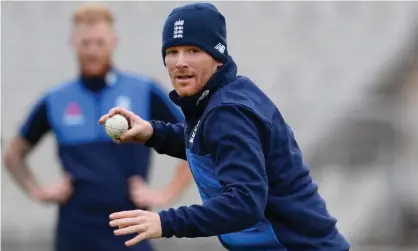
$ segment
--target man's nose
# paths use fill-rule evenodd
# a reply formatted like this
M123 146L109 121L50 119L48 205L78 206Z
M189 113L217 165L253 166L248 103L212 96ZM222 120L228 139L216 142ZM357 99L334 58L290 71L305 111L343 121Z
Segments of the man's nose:
M176 67L178 69L179 69L187 67L187 62L184 54L183 53L179 53L177 58Z

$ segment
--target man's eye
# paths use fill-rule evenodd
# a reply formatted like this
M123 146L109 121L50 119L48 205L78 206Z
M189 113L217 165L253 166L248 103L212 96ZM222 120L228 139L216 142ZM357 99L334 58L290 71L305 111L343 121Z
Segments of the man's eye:
M198 53L201 51L197 49L190 49L189 52L194 53Z
M91 44L89 40L82 40L81 45L83 47L87 47Z

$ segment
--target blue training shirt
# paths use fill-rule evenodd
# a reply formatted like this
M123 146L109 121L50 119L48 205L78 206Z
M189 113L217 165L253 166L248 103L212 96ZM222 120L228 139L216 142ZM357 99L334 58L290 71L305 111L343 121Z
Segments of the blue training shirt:
M114 70L107 75L107 84L97 91L96 84L89 86L80 78L57 86L48 91L35 105L20 130L20 135L32 145L36 145L46 132L51 131L55 134L58 150L58 156L64 170L70 173L74 180L74 193L65 205L60 206L58 228L60 232L111 232L108 222L108 215L116 211L138 209L130 200L127 179L133 175L139 175L147 180L150 161L150 149L140 144L116 144L106 134L103 127L98 124L98 119L116 105L127 108L146 119L157 119L175 123L183 121L183 116L180 110L169 99L165 91L153 80L144 76L138 76Z
M205 88L193 97L180 97L174 92L170 93L172 100L181 107L185 115L185 124L169 124L158 121L151 121L154 129L154 135L145 145L154 147L157 152L188 160L189 164L204 204L161 211L160 216L162 223L163 237L195 237L218 236L223 246L229 250L268 251L345 251L349 249L349 244L336 228L336 220L327 212L326 204L319 194L317 185L313 182L291 129L287 124L276 106L249 78L237 75L237 67L230 57L229 62L219 69L209 81Z

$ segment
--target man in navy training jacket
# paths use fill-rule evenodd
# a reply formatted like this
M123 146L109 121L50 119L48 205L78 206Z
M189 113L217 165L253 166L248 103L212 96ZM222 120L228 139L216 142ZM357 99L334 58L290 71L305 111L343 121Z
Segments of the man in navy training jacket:
M349 249L349 244L336 228L336 220L328 213L325 202L318 193L318 186L313 182L291 129L286 123L275 105L249 78L237 75L237 66L228 54L225 19L212 4L196 3L173 9L163 28L162 54L175 90L170 93L171 100L181 107L185 115L185 123L172 124L153 120L149 121L123 108L113 108L99 120L102 125L107 118L119 113L129 118L132 126L122 137L119 143L135 141L144 143L158 152L183 159L187 159L204 204L171 209L157 213L138 210L117 212L110 215L110 226L117 227L114 234L118 236L135 233L139 234L125 244L130 246L147 239L166 237L198 237L217 236L224 247L229 250L269 251L274 250L303 251L345 251Z
M149 77L129 74L112 67L112 53L116 44L112 14L106 7L96 4L82 5L74 14L72 42L79 60L80 76L48 90L33 108L23 125L18 136L12 141L5 154L5 164L12 175L30 198L45 203L59 203L59 213L55 239L55 251L117 251L126 250L149 251L154 250L148 241L131 249L124 245L124 239L115 238L108 222L108 215L112 212L123 210L143 209L166 206L178 197L191 182L192 176L186 161L181 160L173 180L162 191L150 189L145 182L148 176L150 163L150 148L137 144L116 145L105 133L103 127L97 124L97 119L115 105L125 107L149 119L155 119L173 123L180 123L183 119L180 109L173 104L159 85ZM58 147L58 156L66 174L63 180L54 185L45 187L37 183L27 166L25 159L48 131L54 132Z

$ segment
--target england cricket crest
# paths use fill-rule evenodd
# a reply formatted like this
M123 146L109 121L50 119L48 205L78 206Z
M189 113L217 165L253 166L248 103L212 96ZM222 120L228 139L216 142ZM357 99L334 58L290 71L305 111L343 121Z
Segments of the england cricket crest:
M183 38L183 30L184 20L178 20L176 21L175 21L174 25L173 38Z

